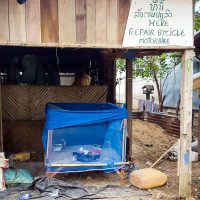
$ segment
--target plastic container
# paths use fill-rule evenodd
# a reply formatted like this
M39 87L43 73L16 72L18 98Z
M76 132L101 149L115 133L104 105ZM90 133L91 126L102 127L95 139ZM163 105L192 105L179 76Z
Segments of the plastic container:
M29 199L33 196L30 194L22 194L24 195L20 195L17 199L18 200L24 200Z

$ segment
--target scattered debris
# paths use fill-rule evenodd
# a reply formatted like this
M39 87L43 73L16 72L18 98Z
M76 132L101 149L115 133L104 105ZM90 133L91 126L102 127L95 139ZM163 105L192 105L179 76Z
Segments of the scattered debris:
M152 165L151 164L151 168L152 168L162 159L169 153L172 148L178 144L179 140L178 141L177 143L176 143L166 151L158 158L160 159L156 159L158 160Z
M200 187L200 177L196 178L193 180L193 182L196 186Z
M145 163L147 166L151 166L153 164L149 161L148 161Z
M133 187L128 186L128 187L117 186L115 185L93 186L85 186L81 184L73 184L66 180L67 181L62 181L58 179L54 178L46 177L40 177L40 178L36 180L31 184L30 185L23 188L22 184L21 184L17 186L11 186L9 190L9 191L4 192L0 193L0 199L5 199L5 197L13 197L13 193L14 194L19 191L23 191L27 193L31 190L32 198L37 199L42 199L46 199L50 200L55 199L61 197L61 199L75 200L76 199L116 199L114 198L121 199L132 199L134 196L139 197L146 200L150 200L152 195L149 191L142 191ZM36 193L36 191L40 191L40 194Z
M23 153L19 153L13 154L13 160L16 161L26 161L30 160L30 153L26 152L21 152Z
M168 158L173 161L176 161L178 158L178 146L179 146L177 142L170 150L168 153ZM191 151L191 161L198 161L198 153L193 150L197 149L198 144L198 140L196 139L195 138L191 145L193 151Z
M24 200L29 199L33 196L30 194L22 194L24 195L20 195L17 199L18 200Z
M130 173L133 171L140 169L139 166L134 163L130 162L129 165L125 165L124 170L125 172L129 172Z
M156 195L156 199L158 200L164 198L164 195L160 192Z

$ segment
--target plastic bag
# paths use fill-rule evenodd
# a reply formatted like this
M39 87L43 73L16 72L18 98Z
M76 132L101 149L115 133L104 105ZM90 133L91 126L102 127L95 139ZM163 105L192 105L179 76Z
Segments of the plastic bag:
M5 154L2 152L0 152L0 191L2 191L6 190L4 178L4 171L3 171L4 169L9 167L9 163L7 162L10 160L6 159L5 158Z
M166 182L167 180L167 176L163 173L155 169L149 168L145 168L147 169L142 169L131 172L130 177L130 183L136 187L142 189L151 189L157 187L163 186Z
M8 169L4 171L4 173L5 183L8 184L24 183L31 183L33 182L33 178L29 171L25 169L19 169L15 171L15 170Z

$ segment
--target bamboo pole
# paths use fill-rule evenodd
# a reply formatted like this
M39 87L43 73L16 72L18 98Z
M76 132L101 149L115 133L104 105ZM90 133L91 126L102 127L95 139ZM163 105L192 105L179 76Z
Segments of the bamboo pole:
M50 167L92 167L92 166L96 167L107 166L107 164L105 163L66 163L64 164L51 164ZM124 165L127 165L131 163L128 162L116 162L115 161L114 166Z
M198 150L199 156L198 154L198 159L200 162L200 106L199 104L199 109L198 122Z
M124 150L125 146L126 133L127 127L126 129L127 125L127 121L125 118L123 121L123 128L122 141L122 162L124 162L125 154L124 156L125 152L125 148Z
M107 164L105 163L70 163L68 164L51 164L50 167L89 167L92 166L90 167L94 166L96 167L107 166Z
M115 161L114 166L121 165L129 165L131 163L129 162L116 162Z
M177 176L179 177L180 161L180 139L178 139L178 154L177 167Z
M177 145L178 142L175 143L175 144L162 154L157 161L150 166L150 168L152 168L165 156L173 147Z
M53 131L52 130L48 130L47 146L47 160L50 160L51 159L51 155L52 143L52 135Z

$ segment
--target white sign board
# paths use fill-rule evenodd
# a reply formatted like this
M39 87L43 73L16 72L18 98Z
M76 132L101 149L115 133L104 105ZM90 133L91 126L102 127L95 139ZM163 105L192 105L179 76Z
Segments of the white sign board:
M126 27L124 38L122 46L125 47L173 47L177 46L184 47L189 47L193 46L193 0L132 0L131 6Z

